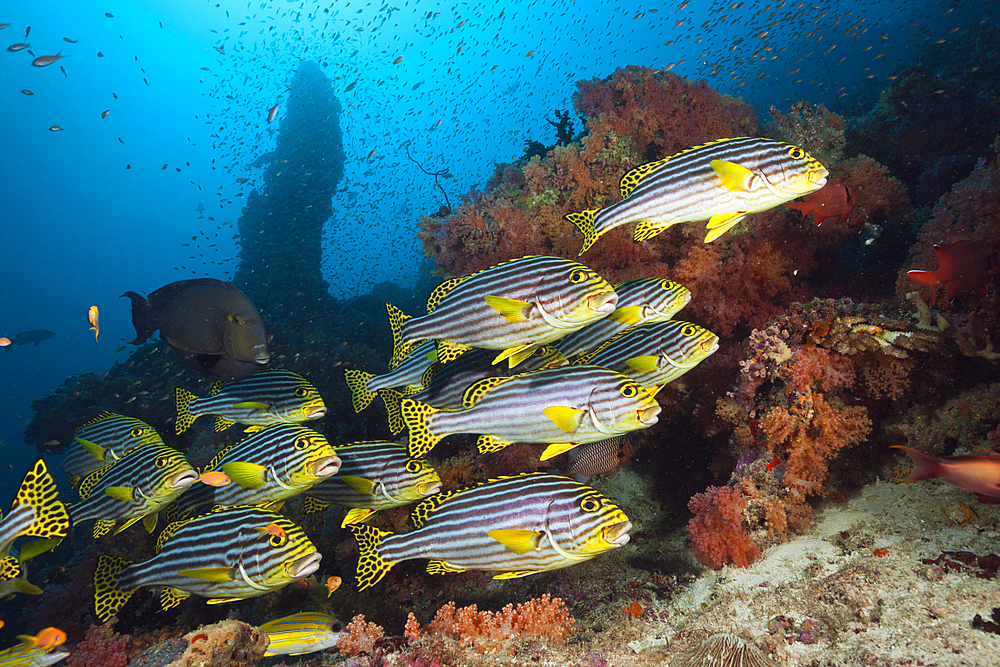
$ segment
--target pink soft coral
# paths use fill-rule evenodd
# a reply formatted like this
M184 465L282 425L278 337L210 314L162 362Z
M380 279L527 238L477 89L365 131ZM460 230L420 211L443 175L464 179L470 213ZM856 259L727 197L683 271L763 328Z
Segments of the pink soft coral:
M695 515L689 522L687 528L692 541L692 547L699 562L711 568L719 568L726 564L732 564L746 568L759 557L759 549L746 533L742 523L742 514L747 502L735 488L713 486L691 498L687 506Z

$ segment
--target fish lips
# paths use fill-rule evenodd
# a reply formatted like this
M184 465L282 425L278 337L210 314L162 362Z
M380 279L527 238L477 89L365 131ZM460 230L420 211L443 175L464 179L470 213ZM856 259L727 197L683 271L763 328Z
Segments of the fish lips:
M606 542L616 547L623 546L629 542L630 538L628 532L632 527L631 521L626 521L611 525L604 529L603 536Z
M418 493L423 497L435 494L440 492L441 488L441 482L435 482L430 484L419 484L417 488L418 488Z
M180 488L187 488L191 486L199 480L199 473L193 469L189 469L172 475L167 481L167 485L171 488L177 489Z
M318 570L322 556L319 552L314 552L310 554L289 562L285 564L285 569L288 576L294 579L300 579L308 576L314 573Z
M306 416L307 420L314 420L319 419L325 416L327 409L325 406L320 406L311 408L306 411Z
M309 464L312 474L317 477L329 477L338 473L342 464L342 460L336 456L326 456L313 461Z
M601 292L588 298L589 307L596 312L601 313L606 316L611 314L617 306L618 296L613 290L611 291Z
M637 411L637 418L639 422L647 426L650 426L657 423L659 414L662 409L658 404L647 408Z

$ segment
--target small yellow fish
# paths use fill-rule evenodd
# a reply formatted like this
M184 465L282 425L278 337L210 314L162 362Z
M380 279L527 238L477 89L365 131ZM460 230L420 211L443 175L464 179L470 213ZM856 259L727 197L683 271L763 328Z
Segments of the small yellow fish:
M342 582L341 577L335 576L331 576L326 580L326 585L328 592L328 598L339 588Z
M89 307L88 318L91 325L90 329L95 332L95 343L98 339L99 331L99 309L95 304Z
M65 643L66 639L66 633L54 627L50 627L41 631L37 636L21 635L16 637L29 648L41 648L47 650L53 649Z
M231 483L231 478L221 471L207 471L200 474L198 481L207 485L217 487L225 486Z

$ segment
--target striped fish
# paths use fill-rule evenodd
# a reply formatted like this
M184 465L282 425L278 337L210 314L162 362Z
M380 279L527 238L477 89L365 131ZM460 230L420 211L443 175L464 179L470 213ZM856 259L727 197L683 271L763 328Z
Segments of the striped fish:
M269 641L265 656L288 655L301 655L324 650L336 646L340 636L344 633L343 624L335 618L319 612L301 612L269 621L259 627L267 634Z
M617 371L632 378L642 386L655 393L664 385L678 378L712 354L718 349L719 341L715 334L695 324L676 320L669 320L635 326L614 337L596 350L579 358L575 363L599 366Z
M348 527L359 542L360 554L357 570L358 588L362 590L375 584L398 562L420 558L432 559L426 568L429 574L442 574L472 570L498 572L494 579L509 579L567 567L628 543L631 524L624 512L597 491L567 478L543 473L529 473L495 480L470 489L442 493L424 500L415 509L411 517L418 529L405 534L393 535L365 524L354 524Z
M504 365L492 365L493 354L490 350L472 349L447 364L436 363L426 373L426 386L420 391L408 394L385 389L378 391L387 409L390 431L397 436L404 428L400 407L402 399L407 396L441 409L458 409L462 407L462 399L466 390L471 384L488 377L505 377L546 367L559 367L568 363L554 346L547 345L538 348L514 370Z
M636 437L627 435L612 438L584 445L568 452L569 460L565 470L561 474L573 478L582 483L588 483L591 478L608 474L613 472L615 476L640 446L640 440Z
M411 456L422 456L432 449L443 437L458 433L479 433L478 449L481 453L497 451L515 442L550 443L540 458L546 460L576 446L649 427L656 423L660 408L651 394L637 383L621 373L599 367L582 365L535 371L506 378L488 378L471 385L466 391L462 410L440 410L409 398L403 399L400 410L409 429L408 447Z
M493 362L508 360L509 367L515 367L538 347L609 315L615 308L617 297L609 283L584 265L560 257L528 256L502 263L466 277L452 279L441 284L430 295L427 305L428 315L411 319L387 303L394 344L393 362L402 359L416 342L431 339L438 340L438 362L448 363L470 347L502 351Z
M402 389L403 395L411 395L424 387L424 375L437 361L436 342L428 340L417 346L391 371L378 376L357 370L345 370L345 380L352 394L352 401L356 414L368 407L380 389Z
M171 519L186 516L192 509L204 505L218 505L230 507L240 505L264 506L272 508L337 473L341 466L341 460L323 435L307 427L296 424L277 424L258 432L220 451L205 467L205 471L221 471L233 481L225 486L198 485L179 497L168 515Z
M405 446L392 442L368 441L351 443L337 448L343 462L338 474L306 490L303 509L307 513L321 511L331 504L350 509L341 526L364 521L378 510L394 508L417 501L440 491L441 481L437 473L425 460L409 457Z
M76 429L74 436L74 443L69 446L63 459L62 468L74 489L78 485L80 480L92 472L119 459L134 448L154 444L163 444L161 437L148 423L138 419L108 412L104 412Z
M326 412L325 403L314 386L298 374L282 370L270 370L259 372L243 380L227 384L221 380L212 385L209 398L199 398L183 388L176 388L176 404L177 408L176 431L179 435L190 427L197 417L209 414L218 416L213 430L220 432L237 423L249 425L245 432L253 432L270 425L281 423L298 423L322 418Z
M48 649L41 647L33 647L24 643L20 643L12 647L0 651L0 667L47 667L57 663L69 656L68 652L56 649Z
M643 278L624 282L613 287L618 297L617 307L611 315L570 334L555 344L556 349L567 359L592 351L615 335L637 324L669 320L691 301L691 293L686 287L667 279Z
M619 183L622 200L606 208L586 210L564 216L584 234L581 256L603 234L616 227L636 222L634 241L646 240L677 223L708 220L706 243L718 238L749 214L764 211L820 189L826 184L827 169L801 148L778 141L761 138L742 137L721 139L687 149L666 158L639 166L624 175Z
M166 445L152 445L134 449L117 462L91 473L80 484L79 491L82 501L68 509L74 525L93 519L97 520L93 534L95 539L110 531L118 521L124 522L117 530L116 535L141 519L149 532L155 527L157 513L198 480L198 474L188 463L183 454Z
M157 554L147 561L134 564L115 556L100 555L94 575L95 609L97 618L103 623L116 614L136 590L143 587L162 586L161 607L166 610L193 594L209 598L208 604L217 604L264 595L313 574L319 567L321 555L300 527L277 513L249 506L217 510L195 518L168 525L157 539Z

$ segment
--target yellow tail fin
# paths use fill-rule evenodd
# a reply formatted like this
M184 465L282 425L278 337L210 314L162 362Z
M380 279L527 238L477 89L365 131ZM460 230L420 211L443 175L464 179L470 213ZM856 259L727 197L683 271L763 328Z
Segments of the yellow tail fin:
M198 416L190 413L190 404L197 398L194 394L182 388L178 387L175 391L175 398L177 413L176 423L175 428L178 435L182 433L190 427Z
M411 317L406 315L400 310L391 304L387 302L385 305L387 310L390 327L393 339L393 353L388 365L391 370L395 370L411 350L414 344L413 342L407 343L403 343L402 325Z
M574 213L566 214L565 219L574 224L584 237L584 243L578 255L579 257L585 252L596 242L600 235L596 230L594 224L595 214L601 209L592 209Z
M31 524L18 533L22 535L29 535L35 537L61 539L69 533L70 519L66 505L58 499L57 487L47 469L43 459L39 458L25 476L12 505L12 509L22 505L34 507L34 519Z
M411 458L419 458L425 456L443 438L430 432L428 425L429 417L441 411L431 406L409 398L405 398L401 401L400 408L403 419L409 430L408 443L408 453Z
M373 374L355 370L345 370L345 379L352 395L352 402L356 413L359 413L370 405L377 394L368 390L367 385L370 379L374 378Z
M107 621L113 616L125 605L132 595L132 591L124 591L118 587L118 577L123 568L130 564L129 561L110 555L101 555L98 560L94 575L95 612L98 619L103 623Z
M404 427L404 422L401 411L401 402L405 394L389 389L383 389L378 392L384 403L387 411L389 426L391 433L395 436L401 433Z
M365 524L349 524L347 527L357 540L359 547L359 558L357 568L358 591L366 589L380 581L394 564L384 561L379 553L379 547L384 538L392 534Z

